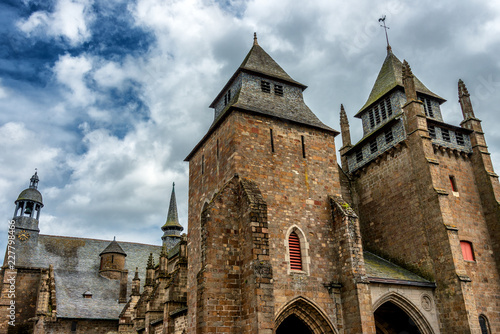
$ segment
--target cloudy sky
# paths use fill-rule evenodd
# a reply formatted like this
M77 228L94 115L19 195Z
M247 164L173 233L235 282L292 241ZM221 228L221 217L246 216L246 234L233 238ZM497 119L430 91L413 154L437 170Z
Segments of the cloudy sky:
M161 226L166 219L172 183L176 182L180 223L187 228L188 163L182 161L204 134L213 120L213 111L207 107L242 61L252 45L254 30L258 33L259 43L294 79L309 86L304 95L307 104L325 124L339 130L339 105L343 103L350 119L353 142L361 138L360 120L351 118L366 101L386 54L385 34L377 19L386 14L390 42L396 56L409 62L415 75L434 92L449 101L441 106L445 121L458 126L462 118L457 99L457 80L462 77L469 89L477 117L481 119L496 169L500 173L500 93L500 3L496 1L383 1L359 0L350 1L242 0L3 0L0 5L0 214L5 223L0 231L0 248L5 249L7 223L14 211L14 202L20 192L29 185L29 179L37 167L45 206L40 221L40 233L133 241L161 244Z

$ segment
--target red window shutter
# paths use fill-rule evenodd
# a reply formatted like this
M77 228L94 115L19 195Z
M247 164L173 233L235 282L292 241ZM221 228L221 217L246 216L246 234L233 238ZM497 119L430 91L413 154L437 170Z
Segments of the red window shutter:
M460 243L464 260L470 261L474 261L474 257L472 249L472 245L470 242L466 241L461 241Z
M301 256L300 241L296 233L292 232L289 237L289 243L290 265L290 269L295 270L302 270L302 261Z

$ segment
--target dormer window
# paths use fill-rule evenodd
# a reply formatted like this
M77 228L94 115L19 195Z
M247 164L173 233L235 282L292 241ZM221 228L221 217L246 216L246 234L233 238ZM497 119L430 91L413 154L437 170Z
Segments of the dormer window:
M271 89L270 82L262 80L261 83L261 88L262 92L269 93L271 92Z
M83 298L87 299L91 299L92 297L92 293L88 290L82 294Z
M283 96L283 86L281 85L274 85L274 89L275 95L282 96Z

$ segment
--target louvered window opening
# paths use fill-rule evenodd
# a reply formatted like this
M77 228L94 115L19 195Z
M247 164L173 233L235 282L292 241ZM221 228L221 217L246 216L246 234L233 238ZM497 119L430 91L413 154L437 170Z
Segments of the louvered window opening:
M434 126L428 126L428 131L431 138L435 139L436 137L436 131Z
M465 145L464 137L462 133L458 133L457 131L456 136L456 140L458 145L463 146Z
M302 263L301 254L300 241L296 233L292 232L289 237L289 243L290 265L290 269L293 270L302 270Z
M271 89L270 82L265 81L261 81L261 90L266 93L270 93Z
M387 144L391 143L393 140L393 136L392 129L390 129L385 132L385 140Z
M369 120L370 124L370 128L373 128L377 125L381 123L381 121L384 121L391 116L392 116L392 109L391 105L390 100L389 98L385 98L387 99L381 101L378 105L375 105L372 109L368 111Z
M449 142L451 141L450 136L449 130L447 129L441 129L442 136L443 140Z

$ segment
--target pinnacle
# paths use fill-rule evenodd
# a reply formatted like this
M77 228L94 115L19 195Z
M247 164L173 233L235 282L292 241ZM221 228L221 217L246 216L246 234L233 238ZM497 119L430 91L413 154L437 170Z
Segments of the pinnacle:
M146 269L154 269L154 260L153 255L154 254L150 253L148 260Z

